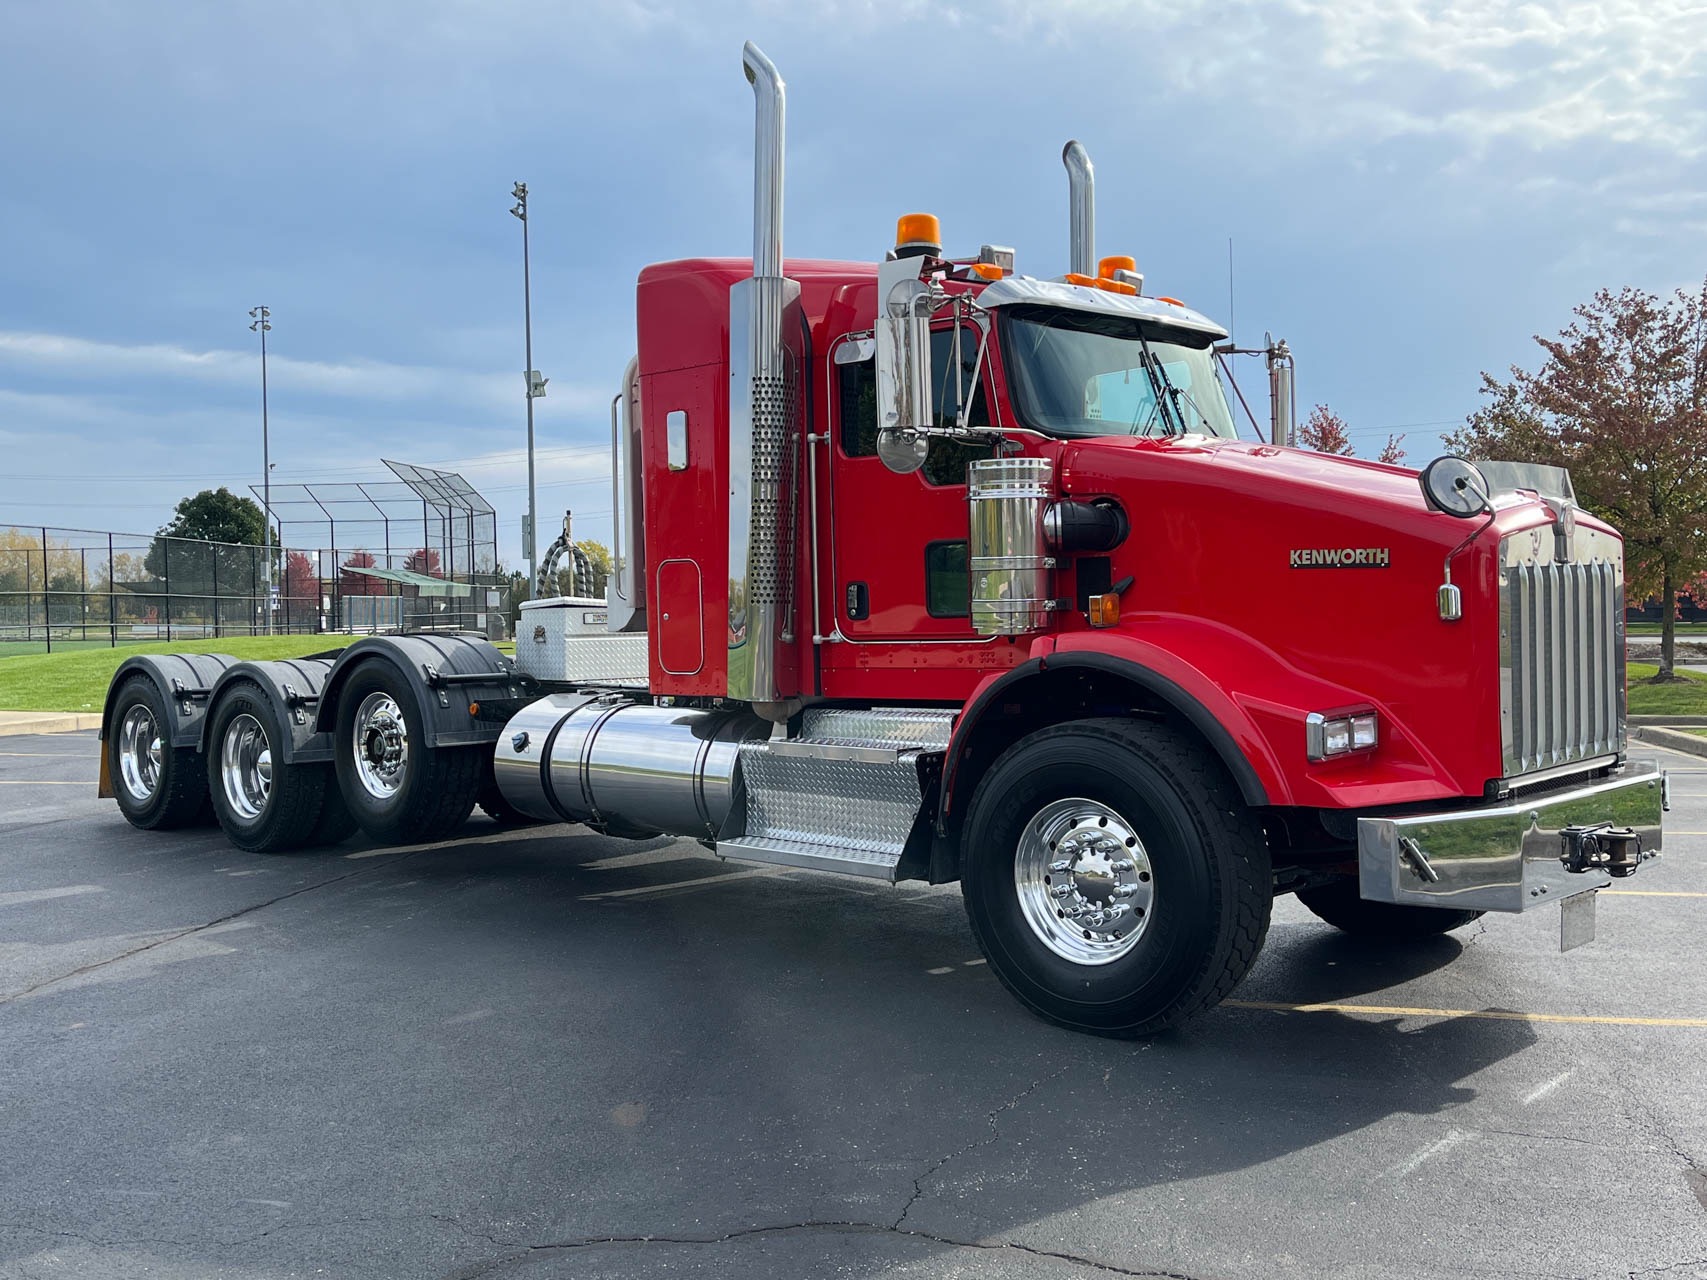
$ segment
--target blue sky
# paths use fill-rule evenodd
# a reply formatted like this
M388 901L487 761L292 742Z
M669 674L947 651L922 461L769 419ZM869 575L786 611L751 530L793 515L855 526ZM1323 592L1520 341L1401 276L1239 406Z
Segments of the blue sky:
M793 255L876 259L890 243L896 214L922 208L940 215L951 253L1014 244L1020 271L1047 277L1065 270L1067 218L1061 143L1078 136L1097 165L1099 251L1133 253L1153 288L1226 319L1228 238L1235 242L1237 336L1285 335L1298 356L1300 406L1324 400L1349 420L1365 453L1397 429L1418 463L1476 403L1479 371L1533 360L1532 333L1554 333L1598 286L1697 286L1707 272L1707 9L1686 0L1607 0L1594 4L1135 0L728 4L579 0L569 3L99 3L9 6L0 90L0 521L150 532L188 491L260 480L258 363L246 309L270 307L274 483L382 478L381 456L459 468L500 510L500 554L517 562L525 487L519 224L506 213L514 179L531 186L535 363L552 381L538 408L543 529L569 505L582 535L609 538L605 408L633 344L633 281L648 261L750 249L751 94L739 70L742 40L758 41L789 81L786 248Z

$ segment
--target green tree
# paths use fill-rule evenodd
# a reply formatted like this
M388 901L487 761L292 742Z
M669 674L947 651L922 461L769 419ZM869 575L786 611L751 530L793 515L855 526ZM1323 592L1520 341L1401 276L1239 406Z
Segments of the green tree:
M578 540L575 544L586 557L591 574L590 581L582 583L578 589L575 579L573 556L566 556L556 574L558 594L566 595L589 595L596 598L604 598L606 584L612 571L613 563L611 552L603 543L590 540Z
M1695 293L1676 292L1669 300L1634 288L1600 291L1573 312L1577 318L1554 339L1535 337L1545 356L1534 373L1513 365L1509 382L1484 373L1482 390L1490 401L1446 440L1450 448L1472 457L1511 457L1567 467L1582 505L1618 528L1625 538L1627 596L1638 600L1657 592L1662 600L1661 662L1655 681L1674 680L1676 598L1680 588L1707 567L1707 284Z
M254 595L264 591L266 580L265 553L257 550L269 541L264 510L253 500L235 494L223 487L204 490L179 502L173 520L159 529L145 557L145 568L151 577L169 584L173 595L217 595L223 596Z

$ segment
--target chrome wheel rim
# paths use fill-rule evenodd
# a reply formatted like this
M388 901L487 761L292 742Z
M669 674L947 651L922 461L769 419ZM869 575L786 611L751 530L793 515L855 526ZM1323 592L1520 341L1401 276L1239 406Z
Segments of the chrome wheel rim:
M1091 966L1109 964L1130 952L1147 928L1154 911L1154 878L1150 858L1135 831L1115 810L1097 801L1076 797L1054 801L1042 808L1023 829L1016 854L1015 883L1022 914L1037 937L1055 954L1071 962Z
M136 802L147 802L153 795L160 783L162 744L158 727L151 711L144 704L135 704L128 709L121 723L118 757L122 782L127 792Z
M400 706L389 694L378 692L366 696L358 708L354 724L352 749L357 777L370 796L383 800L393 797L403 785L408 761L408 740L406 723Z
M221 774L223 790L228 806L235 815L246 821L253 821L261 816L269 800L273 777L273 762L265 729L254 716L244 713L233 718L226 728L221 746Z

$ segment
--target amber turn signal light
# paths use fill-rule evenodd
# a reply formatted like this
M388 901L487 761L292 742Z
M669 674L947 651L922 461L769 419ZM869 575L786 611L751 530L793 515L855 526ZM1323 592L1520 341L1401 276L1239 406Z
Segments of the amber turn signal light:
M1088 603L1087 616L1090 625L1094 627L1110 627L1118 622L1120 614L1120 596L1116 593L1111 592L1091 596Z

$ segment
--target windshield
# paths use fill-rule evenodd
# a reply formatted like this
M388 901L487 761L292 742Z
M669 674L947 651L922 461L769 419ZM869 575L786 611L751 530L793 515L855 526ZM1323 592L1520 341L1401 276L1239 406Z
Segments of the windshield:
M1163 435L1199 434L1235 439L1237 434L1206 336L1198 347L1177 331L1118 317L1037 307L1015 307L1005 311L1002 336L1004 361L1020 417L1026 425L1054 436Z

